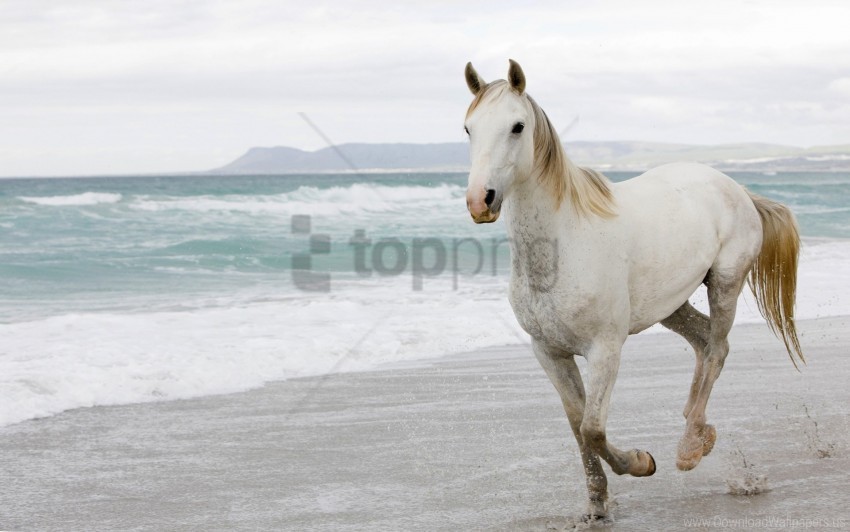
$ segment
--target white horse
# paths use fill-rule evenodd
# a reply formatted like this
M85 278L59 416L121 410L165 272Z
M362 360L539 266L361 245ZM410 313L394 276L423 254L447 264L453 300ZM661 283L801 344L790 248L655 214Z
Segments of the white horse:
M556 131L541 108L525 91L526 79L519 65L511 60L507 79L485 84L470 64L466 64L466 82L474 97L466 115L465 126L470 142L471 163L466 200L469 212L476 223L495 222L503 207L513 260L509 299L519 323L532 339L533 351L559 393L583 459L589 495L588 520L606 517L607 480L599 459L604 459L615 473L649 477L657 469L652 455L642 450L622 451L610 442L605 431L609 402L619 367L621 348L627 337L659 323L684 337L696 352L696 368L684 412L686 427L678 448L677 467L689 471L712 449L717 435L713 425L706 424L705 409L713 385L721 371L729 348L727 338L734 320L737 300L747 277L766 322L783 341L790 356L804 361L797 337L793 313L800 238L794 216L786 206L752 194L730 178L708 166L688 163L667 164L621 183L612 183L599 173L573 165L565 155ZM687 300L702 283L707 286L710 318L693 308ZM589 383L585 390L574 356L586 357Z

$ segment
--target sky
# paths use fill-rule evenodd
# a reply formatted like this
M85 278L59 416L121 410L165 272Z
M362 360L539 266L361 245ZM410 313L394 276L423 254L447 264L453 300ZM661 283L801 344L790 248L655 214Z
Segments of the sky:
M526 72L527 88L560 130L577 118L564 140L634 140L704 144L764 142L806 147L850 143L850 1L617 1L501 2L497 0L456 2L300 1L98 1L0 0L0 176L85 175L205 170L224 165L254 146L289 146L313 151L326 145L298 114L303 112L334 142L462 142L462 118L471 98L463 79L463 67L471 60L484 80L506 77L508 58L516 59Z

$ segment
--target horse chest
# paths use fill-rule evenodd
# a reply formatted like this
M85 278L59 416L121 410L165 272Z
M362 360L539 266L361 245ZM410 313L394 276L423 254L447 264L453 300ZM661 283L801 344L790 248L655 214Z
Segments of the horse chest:
M509 299L515 315L519 324L532 338L566 350L575 351L585 343L583 331L583 320L573 312L570 305L555 291L538 291L521 280L512 281Z

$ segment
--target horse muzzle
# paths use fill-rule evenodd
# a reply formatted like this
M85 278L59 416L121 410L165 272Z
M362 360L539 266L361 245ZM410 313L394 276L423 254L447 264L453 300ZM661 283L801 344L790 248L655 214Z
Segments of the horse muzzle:
M497 193L495 189L483 189L479 191L468 190L467 195L467 208L474 222L478 224L495 222L499 216L501 204L501 196Z

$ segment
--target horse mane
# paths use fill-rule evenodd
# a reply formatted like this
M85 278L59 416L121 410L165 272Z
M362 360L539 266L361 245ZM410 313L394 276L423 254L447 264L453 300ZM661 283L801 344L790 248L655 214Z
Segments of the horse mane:
M594 170L576 166L567 157L558 135L543 109L531 97L525 94L535 116L536 124L533 137L534 151L534 171L537 175L539 183L551 190L556 200L556 206L559 207L568 193L573 208L582 216L597 215L604 218L615 217L614 202L607 177ZM466 115L469 116L488 95L495 92L502 93L510 88L505 80L498 80L484 86L477 94L470 105Z

